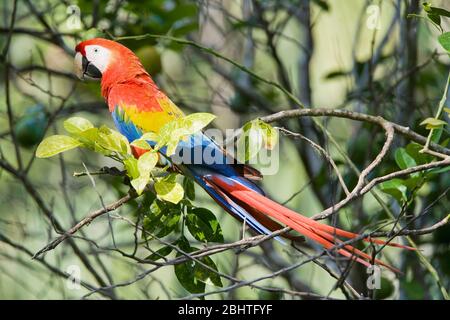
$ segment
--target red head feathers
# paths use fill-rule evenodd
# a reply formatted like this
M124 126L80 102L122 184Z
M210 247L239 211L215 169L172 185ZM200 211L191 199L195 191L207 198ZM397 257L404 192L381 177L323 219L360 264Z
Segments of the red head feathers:
M153 81L143 67L137 56L128 48L117 42L101 38L94 38L80 43L75 47L76 53L75 59L78 75L82 78L88 78L101 79L102 94L105 99L108 99L108 94L111 88L116 84L134 82L154 85Z

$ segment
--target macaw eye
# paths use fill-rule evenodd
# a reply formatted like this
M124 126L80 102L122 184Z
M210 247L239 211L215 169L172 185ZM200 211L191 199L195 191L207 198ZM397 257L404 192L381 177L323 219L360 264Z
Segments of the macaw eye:
M94 52L97 53L98 51L97 47L96 49L95 47Z

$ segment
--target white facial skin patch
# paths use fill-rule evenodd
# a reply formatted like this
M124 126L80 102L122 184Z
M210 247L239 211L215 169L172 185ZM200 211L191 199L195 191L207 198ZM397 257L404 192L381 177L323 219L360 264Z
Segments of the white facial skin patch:
M110 62L110 60L111 54L109 50L101 46L97 45L89 45L85 47L85 52L87 60L91 63L102 73L106 70Z

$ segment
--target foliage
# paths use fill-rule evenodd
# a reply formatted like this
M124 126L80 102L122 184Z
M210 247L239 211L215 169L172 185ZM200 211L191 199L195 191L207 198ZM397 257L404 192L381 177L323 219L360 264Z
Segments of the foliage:
M192 1L184 0L169 0L141 1L128 1L122 6L114 1L107 1L103 0L99 2L97 15L103 17L98 23L102 32L118 35L125 34L133 35L146 33L165 34L170 34L176 36L182 36L198 28L197 7ZM79 0L77 4L83 14L91 13L92 2L88 0ZM92 33L99 33L95 28L87 31L82 29L79 33L81 37L86 39L92 37ZM145 48L145 45L141 47L141 42L130 41L125 44L135 51L139 48ZM168 44L168 48L179 51L182 47L176 44ZM88 14L85 19L90 20L94 18L92 14ZM153 56L153 52L149 55L144 53L147 56Z
M105 126L97 128L87 119L80 117L72 117L64 121L64 128L69 135L53 135L46 138L40 143L36 151L36 157L41 158L47 158L79 147L88 149L122 163L131 185L138 195L142 194L151 182L156 195L145 212L143 223L143 236L147 242L155 238L162 238L170 236L180 230L180 222L182 231L179 239L169 246L165 246L148 256L148 260L156 261L169 255L175 246L187 253L191 253L199 249L191 246L183 231L185 226L195 240L205 243L216 242L220 243L224 242L221 226L213 213L209 209L193 207L189 199L195 199L194 187L190 178L185 178L183 183L177 173L169 172L170 164L163 166L157 166L161 155L158 151L165 147L164 155L169 156L174 153L180 141L201 130L214 120L215 116L207 113L195 113L174 120L163 126L158 133L150 132L143 134L141 138L130 143L122 134ZM208 268L217 271L217 267L211 258L204 257L195 262L189 261L175 266L175 273L178 279L185 289L192 293L202 293L205 289L205 282L217 286L223 286L220 277ZM258 149L251 149L251 154L255 155L263 145L267 148L273 148L277 140L277 132L270 125L258 120L244 126L244 135L255 133L262 138ZM132 151L133 147L148 150L136 160ZM178 252L176 257L181 257L182 253Z
M188 136L201 130L213 120L216 116L205 113L196 113L176 119L162 127L158 133L147 133L130 144L126 138L118 132L105 126L97 128L87 119L79 117L73 117L64 121L64 127L69 135L52 135L43 140L39 145L36 151L36 156L40 158L48 158L63 152L80 147L88 149L118 161L122 163L130 180L130 184L139 195L143 193L149 183L153 183L156 196L146 212L143 222L144 233L143 237L149 242L153 237L164 238L178 229L183 214L183 223L195 239L202 242L224 242L220 225L212 211L202 208L195 208L185 196L185 191L178 174L168 172L170 165L161 168L157 166L160 155L157 150L166 147L166 155L173 154L179 142ZM175 274L185 289L193 293L205 292L205 283L209 279L212 284L222 286L220 278L197 262L188 261L175 267ZM196 247L191 247L186 237L182 236L173 244L188 253L195 251ZM173 250L169 247L164 247L147 258L154 261L167 255ZM217 271L215 263L208 256L198 260ZM132 147L138 147L148 151L136 159L132 152ZM187 184L190 198L195 197L192 185ZM155 144L154 148L150 147L149 141Z
M96 129L89 120L79 117L72 117L64 122L64 127L70 136L59 135L51 136L41 142L36 151L36 157L45 158L79 147L86 148L121 162L126 170L128 176L131 180L131 184L138 194L142 193L149 182L154 182L157 195L162 199L177 204L183 197L184 192L182 187L176 180L176 174L172 174L161 176L161 171L166 172L169 167L153 172L160 156L158 150L167 146L166 156L172 155L180 141L200 130L211 122L216 117L206 113L197 113L176 119L162 127L158 133L153 132L144 134L141 138L130 143L122 134L105 126ZM148 151L137 160L133 154L132 147L137 147ZM149 141L156 144L154 148L150 147Z
M414 199L414 195L430 178L438 173L443 173L449 171L450 167L439 169L440 170L433 169L426 171L413 173L408 179L393 179L382 183L380 187L382 191L393 196L400 205L402 205ZM404 148L397 148L395 154L395 161L398 167L403 170L409 168L432 161L432 157L424 154L424 149L416 143L410 143ZM450 32L444 32L441 25L441 18L450 18L450 12L441 8L433 7L428 1L422 4L427 16L432 23L438 26L442 33L438 36L438 40L444 49L450 52ZM435 143L439 143L444 129L447 125L446 121L439 119L441 113L439 110L436 117L429 117L420 122L420 126L424 126L429 131L429 139ZM447 98L447 88L445 88L441 103L443 105ZM445 147L448 143L448 139L441 144ZM441 110L442 106L437 109ZM449 82L446 85L448 88Z
M237 148L238 146L238 159L242 159L244 163L245 162L255 157L260 151L263 148L270 150L274 148L278 141L278 131L270 125L258 119L249 122L244 125L242 129L243 131L239 138Z

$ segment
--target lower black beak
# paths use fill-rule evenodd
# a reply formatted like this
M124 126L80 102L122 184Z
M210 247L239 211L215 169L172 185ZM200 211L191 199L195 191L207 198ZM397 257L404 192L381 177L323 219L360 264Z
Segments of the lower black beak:
M100 79L102 76L102 74L98 68L96 67L89 61L87 59L84 55L82 58L82 62L83 76L86 76L93 79Z

